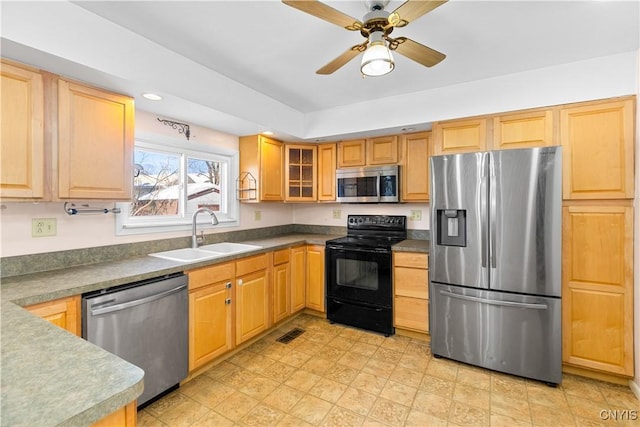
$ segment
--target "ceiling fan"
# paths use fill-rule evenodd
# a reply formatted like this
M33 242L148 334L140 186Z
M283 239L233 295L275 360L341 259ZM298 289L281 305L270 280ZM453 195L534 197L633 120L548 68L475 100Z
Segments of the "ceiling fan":
M394 28L404 27L414 20L447 2L447 0L408 0L390 13L384 10L390 0L364 0L369 12L359 21L317 0L281 0L285 4L351 31L359 31L366 40L362 43L353 46L327 64L316 71L317 74L331 74L362 52L364 53L361 65L362 76L379 76L389 73L395 67L391 51L395 51L427 67L435 66L445 58L444 54L405 37L391 38L390 34Z

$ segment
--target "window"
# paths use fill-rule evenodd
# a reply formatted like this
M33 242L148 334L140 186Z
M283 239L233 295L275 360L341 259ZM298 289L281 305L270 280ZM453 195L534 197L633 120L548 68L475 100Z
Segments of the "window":
M191 143L187 146L136 141L134 153L133 199L132 203L119 203L122 213L118 215L117 226L117 234L129 234L183 230L190 228L193 211L201 207L208 207L216 213L221 226L238 225L238 204L234 193L235 177L237 173L237 153L223 152L212 147ZM204 214L201 219L203 226L211 221Z

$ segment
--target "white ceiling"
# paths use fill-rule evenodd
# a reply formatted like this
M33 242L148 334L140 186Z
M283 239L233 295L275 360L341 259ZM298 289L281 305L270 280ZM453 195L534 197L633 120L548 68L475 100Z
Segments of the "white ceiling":
M306 139L305 117L310 114L388 99L468 82L638 50L640 13L638 1L468 1L452 0L403 28L396 28L391 36L405 36L446 54L446 59L430 69L396 54L396 69L388 76L362 79L359 72L359 56L330 76L316 75L315 71L351 46L363 41L360 33L348 31L273 0L259 1L106 1L29 3L24 6L2 1L2 43L3 55L94 83L125 91L136 97L138 108L239 135L273 127L285 139ZM367 11L363 1L325 1L333 7L360 20ZM140 93L155 89L166 98L155 104L141 99ZM391 11L403 2L392 0L386 9ZM429 123L409 123L414 128L428 128ZM376 130L360 128L361 133Z

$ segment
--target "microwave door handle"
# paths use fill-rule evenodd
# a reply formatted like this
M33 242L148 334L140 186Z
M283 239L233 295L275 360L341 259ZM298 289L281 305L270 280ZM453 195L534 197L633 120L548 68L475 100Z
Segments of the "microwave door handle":
M381 178L382 172L378 172L376 178L376 198L378 203L380 202L381 198L381 194L382 192L380 186L381 182Z

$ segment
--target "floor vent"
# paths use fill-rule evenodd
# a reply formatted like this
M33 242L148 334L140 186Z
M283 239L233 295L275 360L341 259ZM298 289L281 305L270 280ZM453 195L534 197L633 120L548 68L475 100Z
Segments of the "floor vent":
M280 342L286 344L290 342L305 332L303 329L299 328L294 328L280 337L275 341Z

